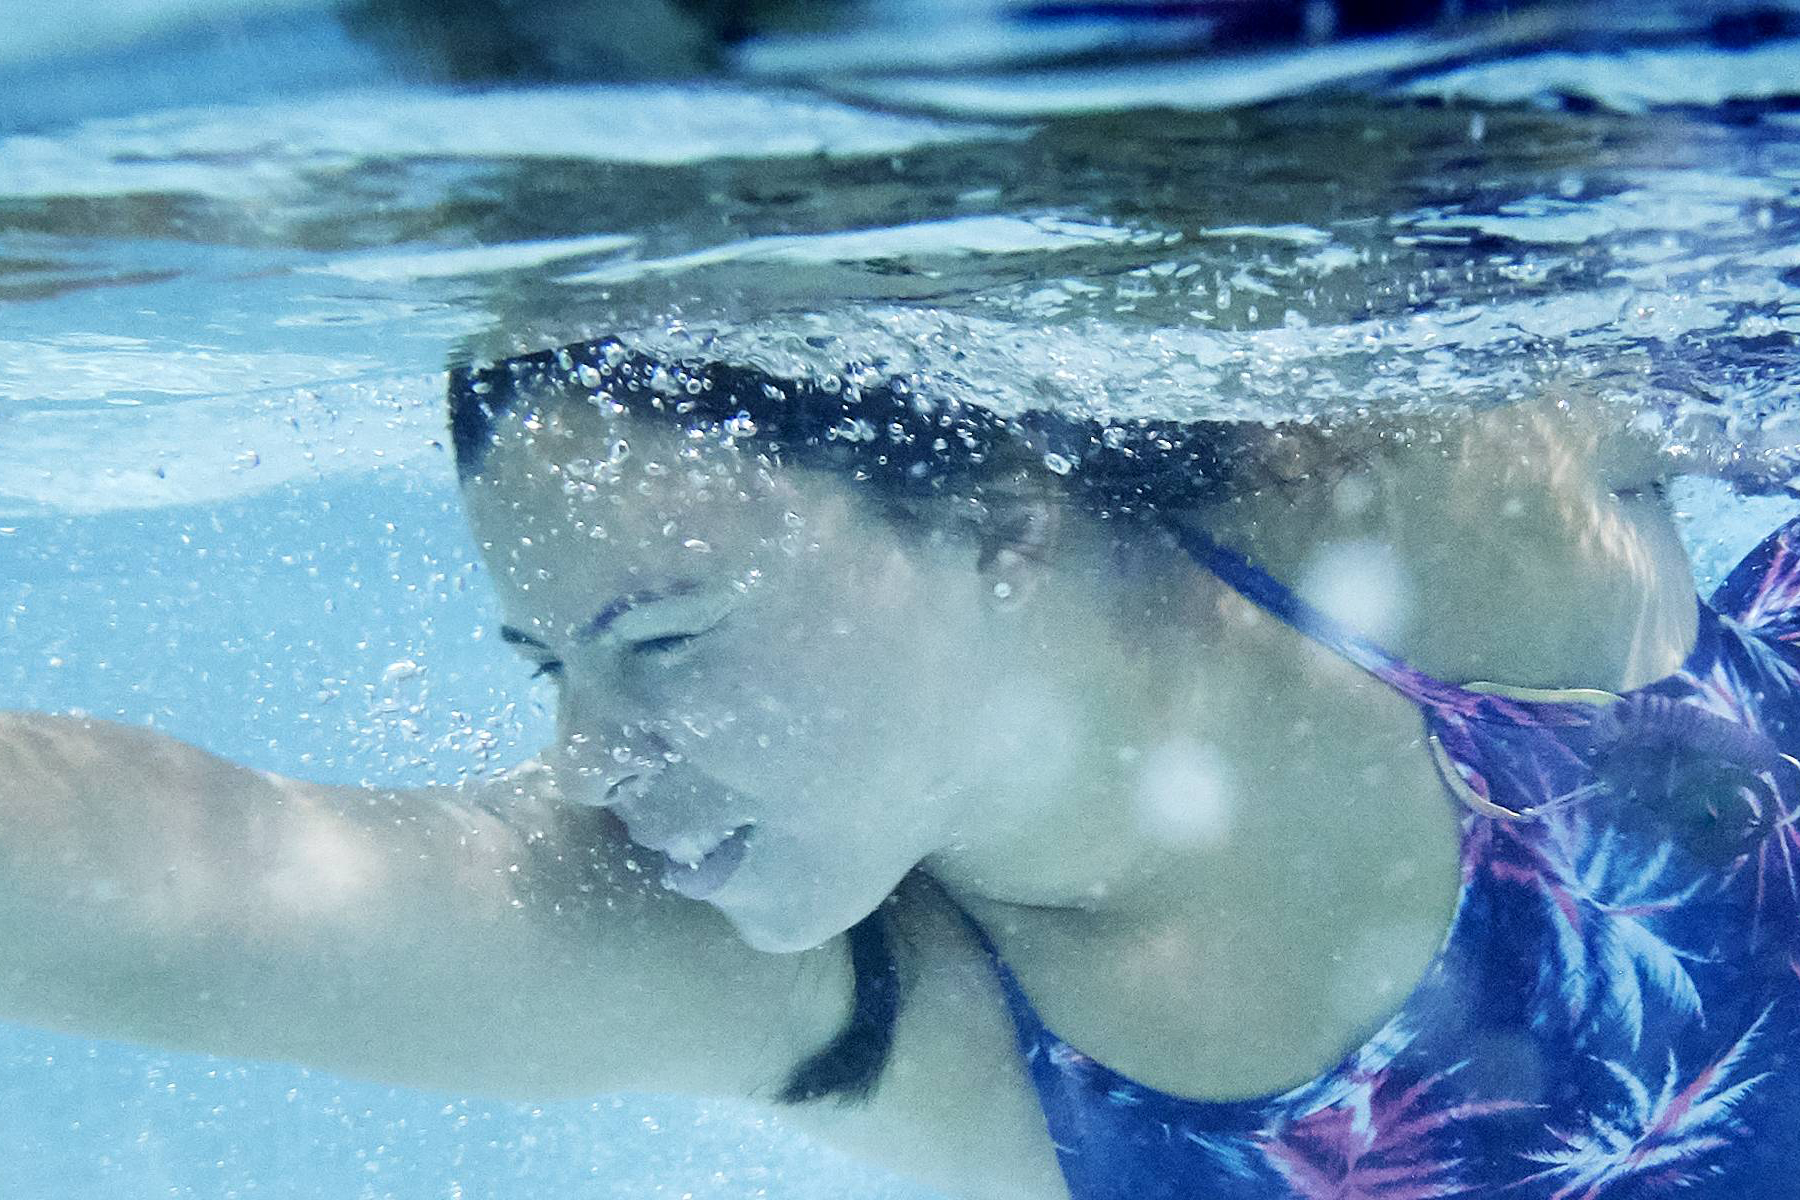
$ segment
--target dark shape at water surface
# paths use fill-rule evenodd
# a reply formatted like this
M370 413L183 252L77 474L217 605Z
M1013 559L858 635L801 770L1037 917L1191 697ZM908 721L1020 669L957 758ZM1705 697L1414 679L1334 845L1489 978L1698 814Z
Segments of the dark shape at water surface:
M901 11L857 0L560 0L531 4L504 0L355 0L341 14L347 29L390 54L402 66L455 81L573 81L684 77L730 69L734 47L762 39L783 40L795 75L832 72L834 52L855 43L885 46L879 62L840 63L835 66L879 72L975 64L1004 68L1125 61L1135 58L1260 52L1404 32L1459 37L1477 27L1513 20L1531 10L1553 10L1572 28L1607 29L1626 19L1638 27L1706 34L1709 28L1729 44L1742 45L1791 31L1792 12L1766 4L1729 5L1686 14L1672 7L1659 19L1646 22L1644 12L1573 0L1035 0L990 5L910 4Z

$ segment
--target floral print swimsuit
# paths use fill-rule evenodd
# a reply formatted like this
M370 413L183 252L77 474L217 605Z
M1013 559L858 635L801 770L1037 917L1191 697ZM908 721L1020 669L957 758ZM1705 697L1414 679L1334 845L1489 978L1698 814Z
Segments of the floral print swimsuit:
M1187 1100L1140 1085L1086 1056L1045 1028L1005 964L994 959L1062 1170L1074 1200L1422 1200L1458 1196L1538 1200L1617 1200L1664 1195L1762 1200L1800 1196L1800 966L1800 700L1800 519L1768 537L1699 608L1698 640L1682 668L1630 694L1452 685L1422 674L1337 625L1241 557L1192 531L1177 534L1194 558L1251 600L1414 700L1448 793L1464 806L1461 893L1446 943L1415 992L1367 1042L1317 1080L1278 1095L1230 1103Z

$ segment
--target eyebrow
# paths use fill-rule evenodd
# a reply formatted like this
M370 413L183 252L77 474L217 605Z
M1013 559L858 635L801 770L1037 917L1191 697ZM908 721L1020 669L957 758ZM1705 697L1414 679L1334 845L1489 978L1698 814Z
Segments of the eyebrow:
M609 602L575 632L577 641L590 641L600 637L619 619L635 608L669 598L691 594L699 590L699 584L691 581L678 581L660 589L646 589L626 593Z
M500 628L500 635L503 641L511 645L523 645L548 650L548 645L542 641L513 626L503 624Z

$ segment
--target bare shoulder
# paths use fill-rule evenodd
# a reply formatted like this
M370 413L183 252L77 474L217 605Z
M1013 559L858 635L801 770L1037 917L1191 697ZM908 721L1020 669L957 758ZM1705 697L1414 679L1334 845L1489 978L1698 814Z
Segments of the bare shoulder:
M747 947L718 911L665 890L613 814L546 798L544 779L527 769L493 786L434 798L430 821L453 831L431 873L457 894L482 896L489 875L499 882L499 895L476 903L476 913L441 913L435 953L442 954L469 935L478 939L460 965L463 992L493 1024L485 1041L459 1049L461 1068L474 1059L497 1088L468 1082L462 1088L536 1098L628 1090L755 1098L776 1093L791 1068L827 1041L849 1012L851 974L842 937L802 954L772 955ZM490 928L464 936L446 919L458 917Z
M890 903L896 928L905 999L892 1057L870 1102L854 1106L826 1103L783 1111L790 1123L855 1156L911 1176L951 1196L1004 1200L1065 1200L1067 1194L1036 1096L1018 1051L1012 1022L992 962L952 903L931 879L915 873Z
M1384 628L1368 631L1418 666L1452 681L1482 679L1542 687L1631 687L1661 676L1681 663L1694 634L1693 587L1687 559L1659 493L1666 462L1657 437L1628 404L1550 396L1493 409L1434 413L1275 431L1268 468L1211 517L1281 578L1303 588L1331 575L1325 566L1346 562L1344 547L1369 551L1359 563L1380 576L1393 595Z

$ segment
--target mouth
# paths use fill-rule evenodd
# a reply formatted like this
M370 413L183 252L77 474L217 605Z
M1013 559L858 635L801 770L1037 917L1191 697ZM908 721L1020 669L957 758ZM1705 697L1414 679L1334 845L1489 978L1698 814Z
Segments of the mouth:
M718 821L722 811L728 814L738 803L727 788L691 770L656 764L652 769L627 772L612 780L605 794L605 805L620 817L632 842L653 857L648 865L660 866L660 881L665 888L689 899L704 900L716 894L738 870L744 860L754 823L741 818L727 832Z
M664 887L691 900L705 900L718 892L737 871L743 860L752 832L752 825L743 825L733 830L714 847L689 864L666 855L661 880Z

